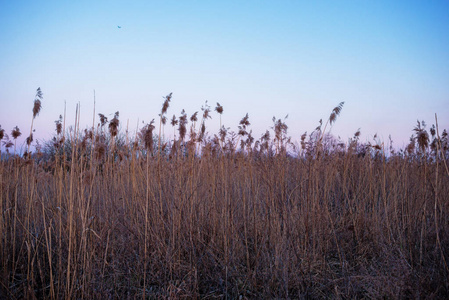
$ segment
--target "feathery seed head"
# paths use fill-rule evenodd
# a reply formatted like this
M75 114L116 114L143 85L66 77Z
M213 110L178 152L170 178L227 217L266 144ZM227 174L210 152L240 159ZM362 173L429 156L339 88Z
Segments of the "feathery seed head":
M198 118L197 117L198 111L196 112L191 116L190 121L192 122L196 122Z
M248 134L247 133L246 130L244 130L240 128L239 127L238 135L244 136Z
M177 120L175 115L174 114L171 120L171 124L173 127L177 125L178 124L178 120Z
M270 133L268 130L262 135L261 140L267 142L270 140Z
M307 134L307 132L306 132L302 135L301 136L301 142L304 142L306 138Z
M119 119L118 120L119 114L119 112L117 111L114 116L114 118L110 121L109 126L109 131L111 135L111 136L115 137L118 133Z
M217 107L216 105L215 111L216 111L220 114L224 113L223 112L223 106L221 106L217 101Z
M429 136L425 128L426 125L424 121L419 122L419 119L417 122L417 126L413 129L416 133L416 140L418 144L420 150L424 152L425 149L428 148L429 144Z
M61 134L62 130L62 115L60 115L59 118L59 120L55 121L56 127L56 131L58 135Z
M422 130L424 131L419 132L417 136L417 141L420 148L423 152L427 147L428 149L429 143L429 136L427 132L428 131Z
M86 128L85 135L88 139L93 140L94 135L92 130L87 130Z
M13 146L14 145L9 139L5 141L3 141L3 144L7 150Z
M211 118L209 114L210 112L210 105L209 107L208 102L206 99L205 105L201 108L203 112L203 119L205 120L209 118Z
M415 148L415 140L413 134L410 138L410 141L406 148L407 153L410 155L414 152Z
M239 124L243 126L245 128L250 125L248 112L245 116L246 117L243 117Z
M38 115L40 111L42 106L41 105L41 101L37 99L34 101L33 112L33 118L34 118Z
M187 123L187 116L184 110L185 109L183 109L179 118L179 125L178 130L180 135L180 139L183 140L184 140L187 131L186 127Z
M431 129L430 127L430 132L432 137L435 137L436 132L435 125L432 125Z
M153 131L155 127L154 124L154 118L152 121L143 128L142 127L141 133L141 137L144 143L145 147L145 148L151 152L153 151Z
M252 129L248 134L246 141L246 143L247 147L251 147L254 141L254 137L252 135Z
M33 135L31 132L30 136L27 137L26 142L26 143L28 146L32 143L33 139Z
M329 118L329 122L331 126L334 122L335 122L337 117L341 112L342 108L344 104L344 102L340 102L338 106L334 108Z
M162 115L166 113L169 107L169 102L170 102L172 97L172 93L171 93L165 97L165 100L162 107L161 113Z
M227 134L227 130L223 125L220 129L219 133L220 137L220 139L223 143L225 139Z
M17 139L21 134L20 129L19 130L18 126L15 126L12 131L11 134L13 138L13 139Z
M280 140L282 138L282 134L286 134L287 132L288 126L280 119L277 120L277 122L275 117L273 117L274 124L274 128L276 139Z
M201 136L204 136L206 128L204 121L201 125Z
M322 119L319 120L319 124L315 129L315 131L321 132L322 123Z
M40 87L37 89L36 96L34 101L33 112L33 118L34 118L38 115L40 111L42 106L41 103L42 98L43 100L43 95L41 90Z
M190 131L190 135L189 133L190 139L191 143L192 142L196 141L197 137L197 133L196 132L193 128L193 126L191 126Z
M100 118L101 127L102 127L108 122L108 118L103 114L100 113L98 114Z

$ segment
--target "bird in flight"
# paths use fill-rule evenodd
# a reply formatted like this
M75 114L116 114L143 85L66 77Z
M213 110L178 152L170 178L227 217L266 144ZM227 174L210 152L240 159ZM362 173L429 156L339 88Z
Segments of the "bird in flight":
M117 26L119 29L123 27L120 26Z

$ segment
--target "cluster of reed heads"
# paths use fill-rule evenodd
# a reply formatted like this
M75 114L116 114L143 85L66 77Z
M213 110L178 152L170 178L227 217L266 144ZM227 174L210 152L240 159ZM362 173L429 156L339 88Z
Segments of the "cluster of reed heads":
M333 109L329 117L310 134L304 133L296 144L289 135L286 119L273 118L273 125L258 139L253 136L248 113L243 117L235 132L222 124L223 107L218 102L214 110L220 117L220 130L211 135L205 127L214 113L207 102L189 118L185 110L171 118L167 117L172 94L166 96L158 116L159 127L154 119L131 135L127 127L123 133L118 111L110 120L103 114L94 113L92 127L80 129L78 107L74 125L65 127L65 114L55 121L56 131L53 140L33 144L33 124L41 109L42 93L38 88L34 102L30 134L26 140L26 152L17 156L16 142L21 133L18 127L12 129L10 136L0 127L0 138L4 151L0 153L0 298L175 298L270 298L325 297L370 298L449 297L449 172L448 168L449 140L446 129L440 134L437 122L427 131L425 122L418 122L407 148L397 150L378 141L362 143L359 129L347 143L335 138L328 132L343 109L343 102ZM165 128L172 125L173 138L165 139Z

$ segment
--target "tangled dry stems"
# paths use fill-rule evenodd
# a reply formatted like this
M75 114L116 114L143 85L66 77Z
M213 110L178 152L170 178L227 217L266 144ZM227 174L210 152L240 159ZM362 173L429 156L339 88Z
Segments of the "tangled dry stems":
M108 119L100 114L99 129L81 131L77 128L62 141L60 120L56 122L57 134L44 150L26 159L10 155L0 162L1 228L0 252L1 296L11 298L132 298L141 296L159 298L239 298L286 298L309 297L386 298L445 297L449 295L447 262L449 245L449 177L442 163L449 151L446 131L440 136L431 131L432 139L438 139L433 149L424 124L418 124L412 146L403 151L386 153L383 146L359 143L359 130L346 145L319 131L302 135L299 147L294 148L288 136L285 121L273 119L274 140L268 130L258 141L251 137L248 114L243 118L239 130L246 134L236 134L223 127L217 135L209 136L204 128L205 113L199 132L200 141L193 134L186 143L187 114L183 112L177 121L174 116L170 125L179 125L179 138L165 143L164 151L156 148L153 121L126 143L119 130L118 112L109 124L109 132L102 130ZM217 103L217 113L223 113L222 107Z

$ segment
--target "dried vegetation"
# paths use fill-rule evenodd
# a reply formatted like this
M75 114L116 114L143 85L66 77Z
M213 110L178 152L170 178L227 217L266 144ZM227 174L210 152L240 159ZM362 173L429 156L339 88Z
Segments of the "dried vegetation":
M415 298L426 297L447 298L449 294L449 204L448 137L446 132L438 133L438 126L432 126L429 135L423 122L419 122L408 146L402 151L387 150L383 144L360 143L358 130L347 144L328 135L325 127L333 125L344 104L336 106L321 131L322 121L313 133L301 135L297 148L292 143L285 120L273 118L273 127L258 139L252 136L248 114L243 118L236 133L221 125L222 106L218 102L215 110L220 116L220 132L210 135L205 128L212 109L205 103L202 117L196 113L189 119L184 111L169 122L178 138L166 141L162 137L171 95L165 98L160 115L158 137L154 133L154 120L145 126L134 136L121 133L118 111L110 121L100 113L98 126L81 130L78 123L66 130L63 116L56 121L55 138L25 157L10 151L14 144L0 126L4 149L0 165L0 298L7 298L155 298L338 298ZM33 121L39 112L43 94L39 90L33 110ZM14 142L21 132L16 126L11 133Z

